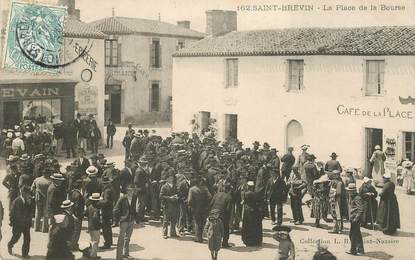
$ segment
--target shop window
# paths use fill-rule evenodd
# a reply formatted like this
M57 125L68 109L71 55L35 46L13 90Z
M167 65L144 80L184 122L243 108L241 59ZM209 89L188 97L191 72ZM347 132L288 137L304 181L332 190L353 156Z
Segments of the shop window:
M365 95L368 96L372 96L383 95L384 93L384 67L385 61L383 60L367 60L366 63L366 74Z
M234 88L238 87L238 59L226 59L226 88Z
M107 39L109 40L105 40L105 65L108 66L118 66L119 54L120 49L119 46L118 41L115 39Z
M237 139L238 133L238 116L234 114L226 114L225 117L225 140L230 139Z
M185 48L185 40L181 39L182 40L178 40L177 43L176 49L177 51L181 49Z
M415 132L404 132L404 142L403 146L404 150L404 158L402 159L409 159L410 161L414 161L415 159Z
M152 68L160 68L161 66L161 49L160 40L158 39L153 39L151 44L150 51L150 63Z
M23 100L23 110L22 114L24 120L34 120L40 123L48 122L53 118L57 119L61 119L61 99L46 99L42 100Z
M304 61L302 60L288 60L288 73L287 78L288 76L288 82L287 91L298 91L303 89L304 88L303 84L304 70Z
M151 83L150 96L150 112L158 112L160 109L160 86L159 82L153 82Z

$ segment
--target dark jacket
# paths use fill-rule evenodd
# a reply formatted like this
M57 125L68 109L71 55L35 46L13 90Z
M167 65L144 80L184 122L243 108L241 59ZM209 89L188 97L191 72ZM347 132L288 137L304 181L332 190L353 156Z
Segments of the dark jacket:
M164 212L167 216L176 215L178 212L179 207L178 200L178 196L177 189L172 185L168 183L166 183L161 187L160 192L160 197L162 204Z
M134 220L136 216L136 205L137 197L133 196L131 203L132 204L129 203L127 195L122 195L119 199L115 205L113 212L114 221L115 223L119 221L120 223L125 222L129 222Z
M111 185L107 185L104 189L102 193L103 200L99 201L100 209L101 207L102 217L108 219L112 219L113 208L114 198L114 193L112 188Z
M32 203L30 200L25 202L21 196L18 196L13 202L11 206L10 215L10 222L11 226L15 227L26 228L30 228L32 221L32 217L31 219L32 213L31 214L32 208Z
M352 199L351 197L349 208L350 206L350 214L349 218L351 222L355 223L359 223L362 221L364 208L363 201L359 194L356 194Z
M112 136L114 136L116 132L116 126L113 124L108 124L106 130L107 135Z
M145 193L147 192L148 184L149 181L147 171L142 168L143 167L138 167L135 172L134 177L134 183L137 189L137 192L140 193Z
M81 163L79 158L75 160L75 164L79 167L77 167L77 172L82 176L86 175L86 170L90 165L90 163L88 159L84 157L82 163Z
M342 172L342 168L339 162L339 161L331 159L332 160L327 161L325 165L325 169L326 171L333 172L334 170L338 170L338 171Z
M290 173L295 162L295 157L290 153L286 153L281 159L282 164L281 168L281 172L284 173Z
M288 189L286 184L283 178L282 177L278 177L274 183L274 178L270 178L268 181L266 189L266 196L267 200L272 201L279 203L283 203L286 202L288 193Z
M231 216L230 215L232 207L232 197L229 193L221 192L217 192L213 197L210 204L210 211L214 210L218 210L219 214L222 219L222 220L227 219Z
M69 124L71 125L67 125L64 129L64 133L63 140L65 145L75 144L76 142L76 130L73 124Z
M63 211L60 206L64 200L66 200L67 195L65 190L64 185L62 185L58 187L53 183L51 183L48 189L47 194L47 206L49 216L54 215L61 213Z
M102 228L101 213L99 208L94 206L93 204L90 204L87 209L88 213L88 230L91 231L96 231L101 229Z
M73 208L74 215L79 219L82 219L84 215L85 200L81 193L81 191L76 189L73 189L71 192L70 196L70 200L74 203Z
M127 187L129 184L133 184L134 178L134 171L130 168L125 168L120 171L120 178L121 192L124 193L126 192Z
M212 198L210 193L206 186L194 186L190 188L188 196L188 204L191 210L193 215L196 216L207 217L209 209L209 205L211 198Z

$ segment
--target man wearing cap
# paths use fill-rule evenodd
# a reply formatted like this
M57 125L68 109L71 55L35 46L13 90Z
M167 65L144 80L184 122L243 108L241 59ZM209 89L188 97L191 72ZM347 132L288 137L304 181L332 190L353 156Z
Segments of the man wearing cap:
M162 204L164 217L163 215L163 238L167 240L168 234L168 229L170 224L170 237L177 237L176 230L176 223L179 213L178 193L176 183L176 179L173 171L172 173L167 179L165 184L161 187L160 192L160 197Z
M231 247L228 243L229 237L229 227L230 217L232 206L232 196L230 195L231 189L231 185L228 181L224 185L224 190L223 192L219 192L214 195L210 203L210 211L211 213L216 210L219 212L219 217L222 221L223 225L223 234L222 247L227 248Z
M123 258L130 258L129 253L129 244L131 236L133 232L133 228L136 217L136 199L137 199L134 185L130 185L125 188L125 192L117 201L113 210L114 221L120 223L119 234L117 243L116 260L123 260Z
M295 158L293 154L294 147L288 147L288 151L287 152L281 159L282 164L281 169L282 176L284 177L286 181L287 181L290 176L291 171L293 166L295 162Z
M376 198L377 198L378 193L375 188L372 184L372 180L365 176L363 179L363 183L360 187L359 189L359 193L362 198L364 205L364 210L362 220L362 226L365 227L369 227L369 226L373 228L376 220L377 212L377 207L378 207Z
M73 213L75 217L74 220L74 231L71 240L71 247L74 251L79 249L78 241L79 242L80 235L82 226L82 222L84 215L85 204L85 200L81 192L81 189L83 180L81 179L77 179L72 183L71 190L69 193L69 199L74 203L73 208Z
M32 221L32 204L30 191L30 187L24 186L20 191L20 195L13 201L9 215L10 215L10 224L12 228L12 237L8 243L8 251L9 255L13 255L12 249L23 233L22 258L30 258L29 254L30 244L30 229Z
M102 198L99 193L94 193L88 198L89 200L89 206L87 207L88 217L88 230L90 235L92 248L91 246L91 253L90 258L95 259L99 259L101 258L97 256L98 247L100 239L100 232L102 227L101 216L101 212L99 207L98 202L102 200Z
M7 174L3 180L2 184L8 189L9 205L9 211L11 208L12 202L16 199L19 193L19 189L18 187L20 175L20 172L17 167L18 157L17 157L13 155L9 155L8 159L6 160L8 165L6 170Z
M139 164L135 172L134 183L136 187L137 195L137 222L145 221L145 209L146 199L148 194L149 182L148 162L145 155L144 155L139 159Z
M98 203L101 209L102 215L102 233L104 240L104 245L100 249L110 249L113 243L112 236L112 217L113 219L112 213L114 202L114 193L110 177L105 174L102 178L102 195L103 199Z
M332 172L332 171L337 170L341 172L343 171L341 166L338 160L337 159L338 155L334 152L330 155L331 159L328 161L327 161L324 168L326 172L327 171Z
M349 236L351 243L351 249L346 253L353 255L364 255L364 248L362 236L360 229L361 221L362 223L363 212L364 208L363 207L363 203L362 199L357 191L355 183L350 183L346 189L349 193L350 199L349 203L350 213L350 221L351 225L350 229Z
M33 182L32 187L32 191L35 195L36 208L35 227L35 232L40 232L47 233L49 230L48 216L47 205L47 192L50 185L52 181L51 182L50 176L51 172L49 170L45 169L42 176L36 178ZM43 218L43 223L41 222Z
M267 204L269 204L272 223L274 225L276 224L280 226L282 224L283 216L283 204L287 201L288 189L283 177L281 177L279 172L273 169L272 176L268 181L265 192L267 201ZM277 220L275 214L275 209L277 206Z
M310 154L307 151L309 147L309 145L305 145L305 144L301 146L302 153L299 156L297 160L296 166L298 167L301 177L303 180L307 180L306 179L305 173L303 165L307 162L307 157L308 159Z
M61 214L62 212L61 205L64 200L66 200L67 195L65 186L63 184L65 180L65 179L62 174L58 173L55 173L51 176L52 182L48 187L46 199L47 197L47 205L48 215L53 225L53 216L57 214Z

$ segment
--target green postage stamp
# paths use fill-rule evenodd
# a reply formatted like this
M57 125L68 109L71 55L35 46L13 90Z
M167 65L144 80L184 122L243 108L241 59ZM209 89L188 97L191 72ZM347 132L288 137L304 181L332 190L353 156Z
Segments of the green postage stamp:
M37 73L42 72L57 73L61 59L61 55L63 47L63 43L64 23L67 12L66 8L39 4L32 4L13 1L11 7L9 16L4 56L3 67L8 70Z

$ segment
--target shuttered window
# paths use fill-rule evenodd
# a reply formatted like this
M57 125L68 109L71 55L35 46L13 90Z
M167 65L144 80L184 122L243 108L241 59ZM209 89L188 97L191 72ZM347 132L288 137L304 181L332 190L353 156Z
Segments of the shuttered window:
M403 146L404 152L404 158L402 159L406 159L405 158L411 161L414 161L415 159L415 132L404 132L404 142Z
M226 88L237 87L238 87L238 59L226 59Z
M238 116L235 114L225 114L225 131L224 136L225 134L225 140L234 140L238 138Z
M160 86L159 82L153 82L151 83L150 94L150 112L158 112L160 109Z
M288 91L297 91L303 89L303 85L304 65L304 61L302 60L288 60Z
M151 44L150 51L150 63L152 68L160 68L161 66L161 49L160 40L158 39L153 39Z
M185 48L185 40L178 40L177 43L176 49L177 51L181 49Z
M108 39L110 40L105 40L105 65L108 66L118 66L118 65L120 62L120 45L116 39Z
M367 60L366 63L366 79L365 94L366 96L370 96L383 95L384 93L384 60Z

